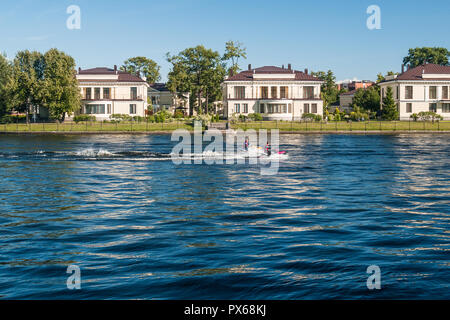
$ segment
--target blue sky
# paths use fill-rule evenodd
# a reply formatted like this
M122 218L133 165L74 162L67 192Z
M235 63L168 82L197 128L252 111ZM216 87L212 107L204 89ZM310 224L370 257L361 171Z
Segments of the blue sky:
M450 24L448 20L450 1L446 0L421 1L417 0L367 0L327 1L279 0L275 1L257 0L167 0L163 1L143 0L112 1L100 0L17 0L3 2L0 14L0 51L5 52L10 59L19 50L27 49L43 51L55 47L73 56L80 67L84 68L119 65L130 56L147 56L161 65L161 72L164 81L170 67L165 58L167 52L176 53L187 47L201 44L223 53L225 41L232 40L243 42L247 50L248 58L240 63L243 69L250 63L254 66L292 64L295 69L333 70L338 80L357 78L362 79L376 79L376 73L390 70L399 71L403 58L410 47L425 46L442 46L450 49ZM381 8L382 30L370 30L366 27L367 7L374 4ZM74 4L81 8L81 30L66 29L67 7Z

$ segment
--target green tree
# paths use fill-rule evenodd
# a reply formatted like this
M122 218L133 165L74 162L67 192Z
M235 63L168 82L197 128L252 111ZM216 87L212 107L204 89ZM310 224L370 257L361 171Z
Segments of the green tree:
M43 78L41 87L42 93L42 105L48 108L49 112L50 118L63 121L66 113L71 113L80 109L81 105L80 101L81 97L77 81L74 76L75 72L75 62L73 58L56 49L50 49L44 56L44 62Z
M146 81L150 84L158 82L161 78L160 73L160 66L156 62L151 59L144 57L140 56L138 57L134 57L129 59L125 61L123 66L120 67L123 72L125 70L133 74L139 74L146 77Z
M4 55L0 54L0 117L7 113L11 109L10 88L12 84L12 66L10 62L6 58Z
M29 115L31 110L31 106L40 104L42 99L42 92L41 88L44 75L44 58L42 54L36 51L32 52L25 50L17 53L13 63L13 83L11 87L11 99L14 109L19 112L25 112L27 123L29 123Z
M437 64L441 65L448 66L449 64L450 51L448 49L441 47L418 47L409 49L408 54L403 60L403 64L410 64L411 67L416 67L423 64L428 63Z
M359 89L355 92L352 104L353 107L358 106L364 108L362 109L376 112L380 110L380 91L378 86L372 86L366 89Z
M383 99L382 116L384 120L390 120L390 121L394 120L398 120L399 116L399 111L398 113L397 105L393 97L393 91L391 87L388 87L386 91L386 95Z
M168 62L172 64L172 69L168 75L168 87L173 92L191 92L190 111L191 116L193 111L193 102L197 99L198 112L203 113L203 96L206 100L206 105L208 105L209 99L213 99L220 95L221 90L220 85L225 75L225 65L219 53L200 45L195 47L185 49L177 55L171 56L168 52L167 57Z
M228 73L231 69L234 75L235 74L240 70L239 65L238 63L240 58L245 58L243 59L247 59L246 48L244 48L242 43L239 42L229 41L225 43L225 52L222 59L226 62L231 62L231 66L228 69Z
M339 92L338 88L336 84L336 78L331 70L326 71L328 72L320 71L310 73L314 76L325 82L321 85L321 97L324 103L324 111L331 105L339 101Z

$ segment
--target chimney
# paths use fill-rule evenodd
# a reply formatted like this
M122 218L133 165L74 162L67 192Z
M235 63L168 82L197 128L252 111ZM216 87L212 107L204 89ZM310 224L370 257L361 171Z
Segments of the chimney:
M305 68L304 72L307 76L308 74L308 70L309 69Z
M81 66L80 68L79 66L78 73L80 73L82 69L81 70Z
M251 64L248 64L248 69L249 71L253 68L251 68Z
M114 65L114 71L117 72L117 65Z
M288 64L288 70L291 70L292 68L291 64Z
M234 73L233 75L233 70L231 69L229 69L229 77L233 77Z
M402 63L401 72L404 73L405 65L403 64Z
M284 69L284 63L282 66L282 69Z
M410 66L412 65L408 64L407 69L408 70L410 70Z

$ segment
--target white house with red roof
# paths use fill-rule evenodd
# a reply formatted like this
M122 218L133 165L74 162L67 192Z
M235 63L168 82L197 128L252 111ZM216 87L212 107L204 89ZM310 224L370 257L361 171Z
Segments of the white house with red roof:
M238 116L242 114L247 116L253 113L259 113L267 120L294 120L301 119L303 114L308 113L323 115L323 102L320 97L322 80L310 75L307 69L303 72L292 69L290 64L286 67L266 66L253 69L250 64L247 70L227 77L222 84L224 113L225 117Z
M393 76L387 76L385 80L379 84L382 97L386 97L387 88L391 87L393 91L393 96L398 105L400 116L400 120L410 120L411 114L426 111L432 111L438 113L446 120L450 120L450 66L444 66L433 64L426 64L404 71L403 69L401 74Z
M81 114L88 114L93 115L99 120L108 120L112 114L126 114L132 116L145 116L145 111L147 108L147 91L149 86L145 79L125 71L118 70L116 65L114 69L106 68L96 68L84 70L80 68L77 73L76 77L78 81L82 97L82 103Z

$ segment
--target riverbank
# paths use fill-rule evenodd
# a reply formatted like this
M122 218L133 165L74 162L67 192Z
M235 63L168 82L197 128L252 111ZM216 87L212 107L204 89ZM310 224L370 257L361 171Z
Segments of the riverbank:
M300 133L323 134L397 134L450 133L450 121L434 122L395 121L389 122L381 121L359 122L316 122L262 121L260 122L241 122L230 124L230 128L233 130L241 129L242 130L278 129L281 134L296 134ZM74 123L61 123L7 124L0 125L0 134L169 134L178 129L184 129L189 131L193 131L193 127L188 121L172 121L174 122L156 123L145 122L113 123L94 122Z

